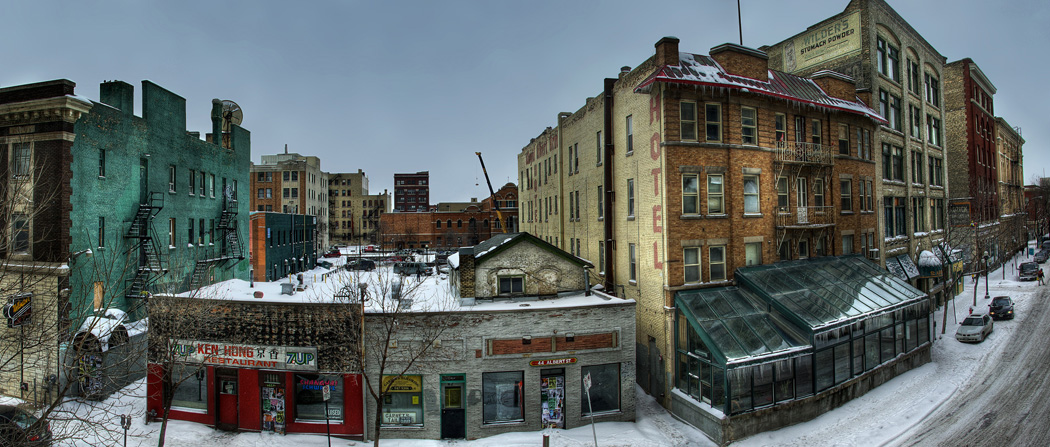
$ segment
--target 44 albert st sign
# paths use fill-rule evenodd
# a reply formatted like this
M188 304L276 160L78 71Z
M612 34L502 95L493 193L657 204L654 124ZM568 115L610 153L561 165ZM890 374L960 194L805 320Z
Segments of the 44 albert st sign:
M298 371L317 371L317 347L295 347L254 345L234 343L188 340L173 340L173 351L176 361L185 362L192 362L233 367Z

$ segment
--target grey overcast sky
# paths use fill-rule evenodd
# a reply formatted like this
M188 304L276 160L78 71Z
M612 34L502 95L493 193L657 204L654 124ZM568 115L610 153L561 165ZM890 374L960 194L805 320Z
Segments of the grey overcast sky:
M654 53L654 43L665 35L681 38L680 50L704 55L721 42L739 42L735 1L505 0L377 1L81 1L35 0L6 3L0 35L5 43L0 87L63 78L77 82L77 93L97 100L100 81L120 79L136 86L136 114L140 114L142 80L150 80L187 99L188 130L208 131L211 98L232 99L243 108L245 126L252 134L253 160L285 150L321 157L324 172L355 172L360 168L368 175L372 194L392 188L394 172L431 171L431 203L484 197L488 192L474 151L482 151L495 188L516 180L516 154L546 127L555 125L557 112L573 112L602 90L603 77L615 77L621 66L636 66ZM970 56L997 88L995 113L1023 131L1025 183L1050 166L1047 79L1050 69L1050 3L1045 0L890 0L890 5L950 62ZM779 42L844 9L849 0L742 0L744 45L754 47Z

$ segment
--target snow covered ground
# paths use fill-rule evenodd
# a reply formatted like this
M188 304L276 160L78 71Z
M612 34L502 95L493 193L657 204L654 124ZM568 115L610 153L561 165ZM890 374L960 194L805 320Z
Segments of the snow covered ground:
M1050 288L1036 283L1018 281L1015 265L1029 259L1021 255L989 275L989 296L1009 295L1015 300L1016 320L995 322L995 331L983 344L964 344L954 340L954 332L971 307L974 289L972 277L966 280L965 291L955 298L955 306L949 304L947 332L940 336L942 311L936 312L937 334L930 363L900 376L839 408L808 422L761 434L736 442L734 446L821 446L826 445L859 446L894 445L905 437L906 432L948 399L973 376L980 365L997 359L1013 335L1016 325ZM651 398L637 388L637 420L633 423L600 423L595 426L599 446L714 446L699 430L673 418ZM120 445L119 413L133 414L128 446L157 446L160 423L143 424L145 384L141 381L95 407L110 410L92 412L93 424L67 425L57 421L53 427L56 431L79 430L79 439L60 445ZM171 421L168 427L167 446L285 446L308 447L329 445L325 436L293 434L225 433L194 423ZM381 445L391 447L429 447L434 446L507 447L540 445L544 434L549 434L551 446L586 446L595 444L590 425L566 430L512 433L471 441L442 441L383 439ZM986 311L988 302L984 297L985 284L982 277L978 289L976 310ZM372 444L332 438L333 446L363 446ZM70 403L66 408L84 413L88 404Z

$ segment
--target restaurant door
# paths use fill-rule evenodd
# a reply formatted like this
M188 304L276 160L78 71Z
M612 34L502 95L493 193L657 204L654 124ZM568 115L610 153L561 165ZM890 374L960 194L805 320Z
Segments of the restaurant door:
M215 374L218 385L218 419L215 427L221 430L234 431L238 430L238 390L237 369L225 369L217 368Z
M465 381L465 376L462 374L454 375L441 375L441 382L442 403L441 424L441 439L461 439L465 438L465 411L463 403L463 397Z
M555 369L545 369L541 371L541 415L543 428L565 428L564 406L565 402L565 380L563 367Z
M283 374L268 372L262 372L260 375L262 384L260 388L262 428L263 431L271 431L276 433L285 434L286 427L285 396L285 388L283 380Z

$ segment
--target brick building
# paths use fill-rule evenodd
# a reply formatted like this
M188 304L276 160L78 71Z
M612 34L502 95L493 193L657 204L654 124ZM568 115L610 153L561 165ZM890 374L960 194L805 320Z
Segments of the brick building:
M875 177L875 198L881 238L876 241L877 258L890 269L895 261L913 266L920 252L943 241L947 191L950 186L946 182L945 110L942 91L943 69L946 59L905 20L883 0L851 0L844 10L775 45L761 48L769 54L769 68L806 76L821 70L830 70L845 74L856 80L864 101L877 110L886 121L874 130L872 144L878 173ZM908 281L924 290L938 289L942 285L909 276Z
M311 269L316 265L317 257L315 239L317 235L317 218L300 214L292 214L252 211L250 215L250 255L252 270L252 279L257 282L276 281L293 274Z
M437 211L419 212L395 212L382 215L380 224L381 243L386 249L419 248L449 248L475 245L501 232L504 227L511 231L516 230L518 223L517 186L511 182L502 187L491 197L479 202L450 204L439 203L433 208ZM499 210L504 220L499 220L494 204L499 204Z
M971 208L971 220L981 225L997 222L1000 214L998 178L999 155L996 140L995 121L993 97L997 90L976 64L968 58L947 64L944 68L945 123L947 152L951 159L947 166L950 192L953 198L970 198Z
M355 244L377 244L380 218L385 213L390 212L390 200L388 191L378 194L369 194L367 176L360 168L357 173L329 173L329 224L332 244L340 245Z
M998 165L997 169L998 185L998 194L1000 206L1000 222L1003 227L1001 233L1002 245L1010 254L1021 248L1026 244L1028 231L1026 218L1024 190L1023 157L1023 145L1025 141L1021 135L1020 128L1013 128L1003 117L995 117L995 128Z
M394 182L395 186L393 210L400 212L426 212L430 210L429 179L429 171L422 171L415 173L394 173Z
M315 156L305 156L295 153L288 153L286 145L284 154L263 155L260 164L251 163L251 210L260 211L300 214L318 217L319 236L316 240L318 249L329 246L328 209L329 205L328 192L328 173L321 171L321 160Z
M102 82L98 102L75 94L73 81L57 80L0 89L0 151L9 163L3 163L5 191L22 191L26 200L3 201L8 208L0 214L3 227L11 229L0 248L0 278L9 294L32 294L33 322L21 336L34 339L17 368L0 367L0 394L20 395L24 399L53 397L61 382L79 380L81 385L112 380L65 371L59 351L76 358L77 371L92 370L95 364L123 363L108 357L118 339L97 330L102 309L125 310L132 321L147 316L145 302L151 293L183 291L230 278L247 278L249 264L244 262L248 215L238 210L238 184L247 185L250 133L235 123L224 122L221 100L211 103L212 132L204 142L198 132L186 132L186 100L149 81L142 81L141 117L134 115L134 86L120 81ZM14 358L18 329L0 328L0 356ZM29 391L19 394L20 380Z

